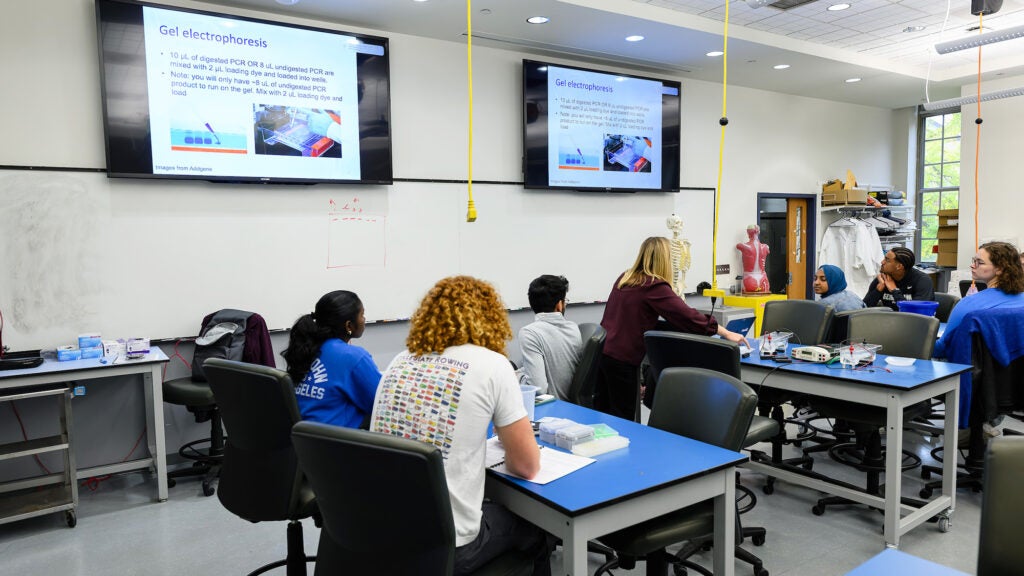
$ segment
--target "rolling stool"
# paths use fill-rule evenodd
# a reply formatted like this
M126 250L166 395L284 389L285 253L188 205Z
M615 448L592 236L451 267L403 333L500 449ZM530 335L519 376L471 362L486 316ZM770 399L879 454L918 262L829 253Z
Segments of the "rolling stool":
M207 382L195 382L189 376L163 382L163 400L169 403L186 406L189 412L193 413L197 423L211 421L211 433L210 437L190 442L181 446L177 452L181 457L193 461L192 467L179 469L168 473L168 486L174 487L176 478L195 476L203 476L202 487L204 496L212 496L215 492L214 483L219 477L224 448L224 434L221 422L221 414L215 402L212 390ZM198 446L209 442L209 448L203 451Z

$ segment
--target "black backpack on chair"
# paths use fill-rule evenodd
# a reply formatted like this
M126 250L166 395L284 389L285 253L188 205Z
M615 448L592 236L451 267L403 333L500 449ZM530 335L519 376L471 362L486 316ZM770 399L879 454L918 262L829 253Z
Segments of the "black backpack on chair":
M246 325L253 312L231 309L223 309L205 318L199 335L196 339L192 365L192 380L196 382L207 382L202 365L207 358L220 358L237 361L243 361L243 354L245 347L246 333Z

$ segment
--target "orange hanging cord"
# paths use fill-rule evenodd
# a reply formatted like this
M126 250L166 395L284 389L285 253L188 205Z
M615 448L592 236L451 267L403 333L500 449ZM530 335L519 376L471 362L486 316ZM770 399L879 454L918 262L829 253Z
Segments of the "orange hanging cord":
M974 252L977 253L979 242L979 210L980 202L979 181L981 134L982 115L981 110L981 81L982 48L979 44L978 49L977 78L977 114L975 122L976 128L976 136L974 176ZM979 34L983 33L982 23L983 15L979 13ZM975 282L972 275L972 287L975 287Z

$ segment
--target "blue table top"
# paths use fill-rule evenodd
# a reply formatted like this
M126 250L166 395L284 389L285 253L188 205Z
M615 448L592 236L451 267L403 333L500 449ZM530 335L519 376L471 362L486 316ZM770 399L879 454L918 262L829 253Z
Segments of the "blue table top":
M892 549L887 549L851 571L845 576L870 576L889 575L912 576L967 576L966 573Z
M830 365L794 360L790 363L778 363L770 359L764 360L754 353L740 361L743 365L774 368L784 372L795 372L817 377L853 381L863 384L906 390L910 390L970 370L970 365L960 364L931 360L917 360L910 366L896 366L885 363L886 355L878 354L873 364L868 366L854 369L841 366L838 362ZM787 353L797 346L790 344L787 349Z
M159 347L153 347L148 355L142 358L133 360L121 359L115 361L109 357L67 361L63 362L48 358L44 360L43 364L33 368L25 369L0 371L0 379L60 372L82 370L102 369L114 366L125 366L169 361L167 357Z
M574 516L635 496L748 461L748 457L744 454L724 449L562 401L536 406L536 418L550 416L570 419L581 424L605 423L630 440L629 447L596 456L595 462L560 479L541 485L491 472L492 477L545 500L562 513Z

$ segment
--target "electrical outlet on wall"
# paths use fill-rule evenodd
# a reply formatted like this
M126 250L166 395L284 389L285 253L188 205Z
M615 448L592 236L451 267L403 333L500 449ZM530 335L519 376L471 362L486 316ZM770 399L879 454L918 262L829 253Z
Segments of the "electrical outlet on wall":
M716 275L730 274L730 264L720 264L716 266Z

